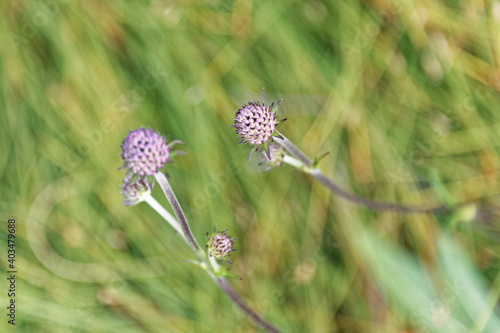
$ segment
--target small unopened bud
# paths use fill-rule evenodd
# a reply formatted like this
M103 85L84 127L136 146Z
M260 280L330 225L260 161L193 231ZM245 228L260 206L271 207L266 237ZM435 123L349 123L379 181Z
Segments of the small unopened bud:
M145 200L147 196L149 196L154 185L154 180L149 181L145 178L137 179L130 181L126 179L124 181L124 185L121 186L121 193L124 199L123 204L127 206L132 206L137 204Z
M232 252L237 251L233 247L236 238L232 238L227 235L227 229L221 232L222 231L214 231L209 238L207 233L208 240L207 238L207 243L206 247L208 250L208 254L212 257L219 259L225 258L229 256Z
M266 171L271 169L273 168L280 167L283 163L284 158L286 154L286 152L284 148L280 145L274 142L270 142L269 145L269 155L265 152L261 152L262 158L262 162L258 164L267 166Z

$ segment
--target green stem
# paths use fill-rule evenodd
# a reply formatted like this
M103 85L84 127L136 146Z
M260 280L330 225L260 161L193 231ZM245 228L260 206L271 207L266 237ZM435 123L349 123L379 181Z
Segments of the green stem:
M280 331L264 319L244 302L241 298L224 277L216 277L213 274L212 277L216 283L226 294L251 320L258 324L259 328L265 329L269 332L274 333L280 333Z
M318 181L332 192L355 204L369 208L373 210L389 210L404 213L444 212L451 210L447 207L442 205L438 206L428 207L409 206L384 202L376 201L349 193L343 189L331 179L324 174L318 167L314 166L312 161L289 140L279 132L277 133L282 137L274 137L273 139L289 152L294 157L285 157L284 162L298 169L315 177Z
M209 256L209 262L215 274L218 274L220 271L220 266L217 262L215 258L211 256Z
M329 178L319 169L312 169L311 171L305 171L313 176L333 193L335 193L352 202L374 210L390 210L402 213L412 213L435 212L445 212L450 210L447 207L443 206L423 207L402 205L377 201L355 195L348 192L339 187L334 181Z
M286 149L291 155L296 157L297 159L303 163L305 167L311 167L312 163L312 161L289 140L283 135L277 131L275 132L280 136L276 137L273 137L273 139Z
M182 232L188 243L197 256L204 261L206 261L206 257L204 251L203 251L192 233L184 213L165 175L160 172L155 173L155 178L162 189L168 200L173 209L181 228Z
M307 168L301 161L291 156L286 154L283 159L283 162L292 166L298 169Z
M183 238L183 239L187 241L186 237L184 235L183 231L180 226L177 220L157 201L150 195L149 195L145 197L145 201L174 228Z
M217 285L223 290L233 303L234 303L252 320L261 328L273 333L280 333L280 331L270 324L261 316L248 306L231 286L224 277L217 277L216 274L220 273L220 267L215 258L209 257L207 262L207 258L205 253L200 247L190 229L184 213L168 181L163 173L157 171L155 178L162 189L173 209L177 217L177 221L155 200L146 200L149 204L153 203L154 206L158 205L162 209L155 209L177 230L177 226L189 245L198 257L206 264L201 265L212 278Z

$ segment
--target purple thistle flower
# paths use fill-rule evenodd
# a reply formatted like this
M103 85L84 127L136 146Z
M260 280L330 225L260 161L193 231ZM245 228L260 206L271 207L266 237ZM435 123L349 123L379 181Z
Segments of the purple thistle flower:
M250 152L249 159L255 150L257 152L262 145L269 157L268 143L276 133L275 134L276 127L287 119L277 120L276 118L276 114L282 99L275 105L274 101L270 106L265 106L265 93L263 88L262 94L264 102L262 103L253 101L248 103L238 110L234 119L236 125L232 125L236 130L236 132L242 140L238 143L250 143L254 149Z
M215 227L214 231L209 238L207 232L207 242L206 247L208 250L208 254L212 257L219 259L221 259L229 256L231 252L237 251L233 247L236 238L232 238L227 235L227 229L223 231L216 231Z
M127 206L132 206L137 204L145 200L146 196L150 195L152 189L154 185L154 180L149 181L145 178L140 179L136 179L131 181L124 180L124 185L121 186L121 193L124 199L123 204Z
M125 182L129 181L136 176L140 179L148 176L152 176L157 172L162 169L165 164L170 162L171 157L174 155L171 151L176 143L182 143L181 141L175 140L168 144L166 138L151 129L140 128L129 132L122 144L122 157L124 160L124 165L121 167L127 169L127 176ZM185 152L178 151L176 154L180 154Z

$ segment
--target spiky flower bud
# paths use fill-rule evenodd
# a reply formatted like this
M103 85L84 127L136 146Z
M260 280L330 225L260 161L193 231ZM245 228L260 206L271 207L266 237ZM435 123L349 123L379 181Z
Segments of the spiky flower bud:
M268 153L267 145L269 141L275 133L277 126L286 119L280 120L276 120L276 114L282 99L276 104L273 102L270 106L266 106L264 102L262 103L253 101L244 105L237 111L234 119L235 123L232 127L236 128L236 132L241 140L238 144L245 143L250 143L251 147L255 147L251 152L249 157L263 145ZM263 91L263 99L265 99L264 89Z
M140 128L129 132L122 144L122 157L124 160L123 168L127 168L127 181L136 176L141 179L148 176L152 176L157 172L162 169L172 156L171 151L175 143L183 143L177 140L167 144L167 139L163 136L151 129Z
M145 198L151 194L151 191L154 185L154 180L148 181L146 177L141 179L137 179L130 181L125 180L123 185L121 187L121 193L124 199L123 204L127 206L132 206L137 204L145 200Z
M233 247L236 238L232 238L227 235L227 229L221 232L214 229L214 231L209 238L207 232L207 237L208 237L206 246L208 250L209 255L218 259L221 259L229 256L231 252L237 251Z
M284 148L280 145L274 142L270 142L269 145L269 155L268 155L264 152L262 152L262 156L263 162L259 163L267 166L267 170L271 169L272 168L278 167L282 165L286 152Z
M235 123L236 131L243 142L247 142L253 145L260 145L268 141L274 132L277 124L276 115L270 108L258 102L250 102L237 111L235 119Z

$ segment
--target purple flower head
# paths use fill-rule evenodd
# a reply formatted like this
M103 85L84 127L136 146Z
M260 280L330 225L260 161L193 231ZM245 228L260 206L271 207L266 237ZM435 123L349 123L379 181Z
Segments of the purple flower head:
M287 119L279 120L276 119L276 114L282 99L275 105L274 101L270 106L265 106L265 94L263 89L262 95L264 102L262 103L253 101L248 103L238 110L234 119L235 123L232 127L236 128L236 132L241 140L238 144L245 143L249 143L254 148L249 155L249 159L254 151L258 151L262 145L269 157L268 142L272 140L273 134L277 135L275 132L278 125Z
M121 193L124 199L123 204L127 206L132 206L137 204L145 200L148 195L150 195L152 189L154 185L154 180L148 181L146 177L141 179L137 179L130 181L125 180L123 185L121 187Z
M150 129L140 128L129 132L122 145L122 157L124 161L123 168L127 169L126 183L136 176L140 179L145 177L152 176L157 172L162 169L165 164L168 163L173 155L171 151L174 144L183 142L176 140L167 145L167 138ZM178 154L184 152L175 152Z
M219 259L221 259L229 256L231 252L237 251L233 247L236 238L232 238L227 235L227 229L223 231L217 231L214 227L214 231L209 238L207 232L207 244L206 246L208 250L208 254L212 257Z

